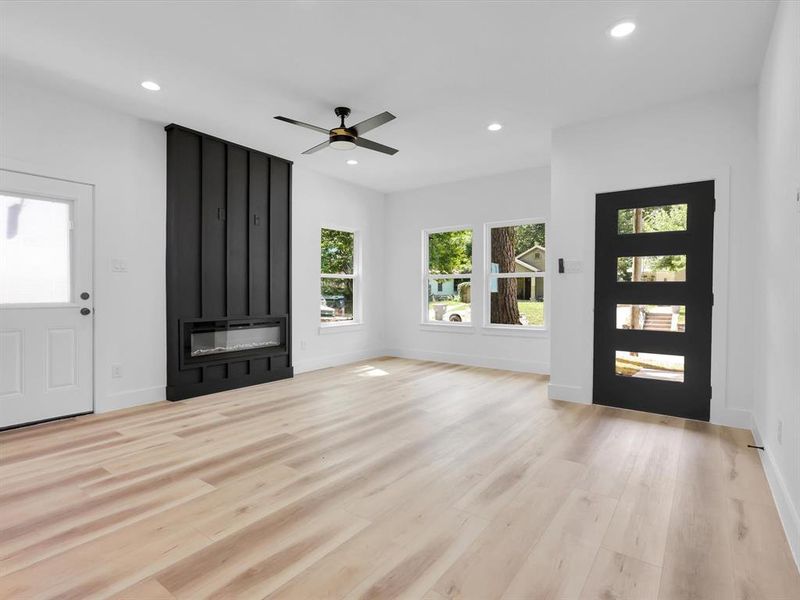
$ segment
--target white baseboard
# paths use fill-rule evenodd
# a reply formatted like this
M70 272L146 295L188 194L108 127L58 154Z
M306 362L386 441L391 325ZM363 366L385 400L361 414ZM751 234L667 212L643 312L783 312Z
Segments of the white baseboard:
M731 427L750 430L753 426L753 419L751 411L743 409L739 409L726 407L720 408L715 408L712 400L710 423L720 425Z
M95 398L95 413L102 413L147 404L153 403L166 400L165 393L166 395L165 385L161 385L141 389L125 391L107 395L104 398Z
M789 493L785 479L778 467L770 448L766 446L764 451L759 452L762 464L772 492L796 565L800 570L800 514ZM758 429L757 424L753 421L752 430L756 445L764 446L764 442Z
M547 375L549 374L549 364L544 362L519 360L434 351L410 349L390 349L385 351L385 355L395 357L438 362L488 368Z
M294 360L294 370L295 374L318 370L371 359L387 355L382 349L374 349L326 356L303 360L304 359Z
M550 383L548 386L548 396L550 399L566 401L582 404L591 404L583 396L583 388L580 386L576 386Z

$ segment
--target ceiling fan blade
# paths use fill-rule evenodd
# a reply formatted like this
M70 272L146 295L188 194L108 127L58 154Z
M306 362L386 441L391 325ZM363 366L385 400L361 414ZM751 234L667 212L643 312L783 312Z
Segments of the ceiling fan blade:
M327 140L301 153L304 154L311 154L323 149L329 146L330 142L331 141Z
M281 116L275 116L274 118L288 123L307 128L325 134L329 134L329 130L324 128L309 124L285 117Z
M376 151L390 155L396 154L399 150L365 139L366 138L357 137L355 140L355 144L360 147Z
M353 130L357 135L361 135L390 121L397 118L388 111L384 111L384 112L362 121L355 125L349 127L348 129Z

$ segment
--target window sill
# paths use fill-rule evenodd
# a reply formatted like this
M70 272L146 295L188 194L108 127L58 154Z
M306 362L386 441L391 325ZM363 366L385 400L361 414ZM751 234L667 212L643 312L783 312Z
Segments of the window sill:
M549 337L549 332L547 328L526 327L510 325L510 326L495 325L493 326L482 326L482 335L522 337L541 338L545 338Z
M329 334L340 333L355 332L363 330L365 326L363 322L345 322L341 323L319 324L319 334Z
M470 324L440 323L424 322L420 324L420 329L423 331L445 333L475 334L475 325Z

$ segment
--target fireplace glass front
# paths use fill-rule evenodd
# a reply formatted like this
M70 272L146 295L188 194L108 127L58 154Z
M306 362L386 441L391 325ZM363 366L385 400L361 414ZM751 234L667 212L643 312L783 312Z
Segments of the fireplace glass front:
M259 324L259 326L231 326L227 328L208 331L193 331L190 336L190 354L192 358L217 355L226 353L267 348L281 345L281 329L279 324Z

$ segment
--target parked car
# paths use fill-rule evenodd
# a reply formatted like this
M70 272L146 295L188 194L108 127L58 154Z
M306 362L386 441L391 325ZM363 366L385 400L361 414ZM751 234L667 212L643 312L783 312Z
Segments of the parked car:
M344 295L329 295L327 296L322 296L321 298L323 304L335 310L338 309L344 309L346 304Z
M442 319L452 322L467 322L471 321L471 308L468 306L463 308L456 308L446 311Z

